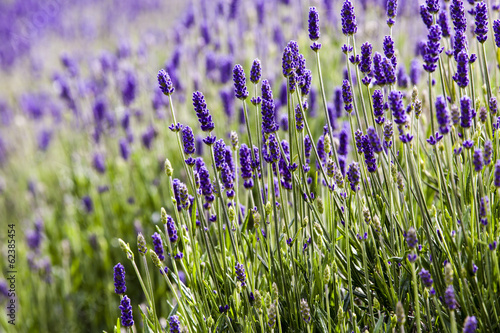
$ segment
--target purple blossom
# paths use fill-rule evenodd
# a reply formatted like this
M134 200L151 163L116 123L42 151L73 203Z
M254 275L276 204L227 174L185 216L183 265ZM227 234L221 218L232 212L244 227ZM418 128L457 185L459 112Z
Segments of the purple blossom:
M320 35L319 19L319 15L317 10L314 6L309 8L308 29L309 33L309 37L311 41L315 41L319 39Z
M207 132L212 131L215 127L205 101L203 94L198 91L193 94L193 100L192 98L194 109L198 117L199 123L200 121L202 131Z
M233 73L233 79L235 90L234 88L236 98L243 100L247 98L249 94L246 87L246 79L244 71L242 66L238 64L234 66Z
M342 27L342 31L344 35L349 36L356 34L357 30L357 26L354 8L350 0L344 0L342 7L341 14Z

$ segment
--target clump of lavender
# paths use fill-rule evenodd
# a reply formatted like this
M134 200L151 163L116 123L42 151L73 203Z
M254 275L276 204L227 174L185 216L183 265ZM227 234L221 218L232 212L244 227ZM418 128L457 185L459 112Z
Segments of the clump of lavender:
M360 171L358 163L354 162L352 162L349 166L348 168L347 175L352 191L357 192L360 179Z
M303 299L301 299L300 304L300 310L302 318L306 324L310 324L309 323L311 319L310 312L309 304L308 306L307 300Z
M166 221L166 226L169 239L171 243L175 243L178 239L177 231L175 225L175 223L171 216L167 216Z
M372 96L374 114L375 118L375 122L380 125L381 125L385 122L384 113L384 99L383 92L380 90L374 90L374 92Z
M453 77L453 79L457 84L459 87L464 88L469 84L468 65L469 58L466 51L462 50L459 54L458 52L457 61L457 71Z
M262 83L262 131L268 134L276 132L278 129L278 125L275 120L275 106L272 92L270 84L267 80L263 80Z
M194 154L195 152L195 142L193 133L192 129L188 126L183 126L182 133L182 139L184 147L184 153L188 155Z
M353 103L351 87L348 80L343 80L342 89L342 95L344 103L344 108L346 112L350 114L353 110L352 101Z
M463 333L472 333L476 332L477 327L478 323L477 320L475 316L467 316L464 322L463 331Z
M250 81L254 84L258 84L261 78L262 74L262 72L261 63L259 59L255 59L253 62L250 73Z
M125 270L124 266L120 263L118 263L114 268L114 279L115 293L118 294L125 294L126 290L127 290L125 282Z
M469 128L471 127L472 119L475 115L475 111L472 109L471 104L471 99L467 96L465 96L460 99L460 109L461 113L460 120L460 126L463 128Z
M309 33L309 37L311 41L315 41L319 39L320 37L319 16L317 9L314 7L310 7L309 10L308 29Z
M169 319L170 333L180 333L181 331L181 324L178 316L174 315L172 316L170 316Z
M240 158L241 172L241 176L244 180L244 186L246 189L250 189L253 187L252 170L252 166L251 151L249 147L245 144L242 144L240 148Z

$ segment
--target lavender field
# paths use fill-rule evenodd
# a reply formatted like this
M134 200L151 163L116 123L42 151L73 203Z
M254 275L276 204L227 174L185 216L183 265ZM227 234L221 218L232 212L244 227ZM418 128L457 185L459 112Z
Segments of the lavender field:
M0 215L1 221L0 332L308 332L447 332L500 332L500 261L496 251L500 234L500 116L497 99L500 94L500 4L493 0L121 0L0 0Z

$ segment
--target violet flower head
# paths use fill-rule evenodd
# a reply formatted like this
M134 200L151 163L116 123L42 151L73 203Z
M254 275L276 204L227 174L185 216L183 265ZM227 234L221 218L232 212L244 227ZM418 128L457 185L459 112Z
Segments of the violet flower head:
M300 310L301 316L305 323L308 324L310 323L311 319L310 308L308 304L306 299L301 299L300 304Z
M485 2L481 1L476 4L475 9L475 28L474 33L476 34L476 38L480 43L484 43L487 39L488 27L488 19L487 6Z
M128 159L130 155L130 148L128 142L125 138L121 138L119 141L119 145L120 153L122 157L124 160L128 160Z
M380 125L382 125L383 124L385 120L384 115L384 98L383 93L382 91L377 89L378 90L374 90L374 92L372 96L374 114L375 118L375 122Z
M175 225L175 223L171 216L168 215L166 221L166 227L170 242L173 243L175 243L178 239L177 231Z
M368 127L367 131L367 135L369 140L369 142L372 148L375 153L381 153L383 150L381 141L375 128L371 127Z
M95 153L93 157L93 166L95 170L99 173L103 174L106 170L106 164L104 155L101 153Z
M244 71L242 66L238 64L234 66L233 73L233 79L235 90L234 88L235 93L235 97L241 100L245 100L248 97L249 93L246 86L246 79Z
M457 71L453 77L453 79L457 84L459 87L464 88L469 84L469 78L468 71L469 63L468 65L469 58L467 53L465 49L458 53L457 60Z
M349 165L348 169L347 174L348 181L349 180L352 191L357 192L360 179L360 171L359 164L355 162L353 162Z
M134 322L132 312L132 307L130 303L130 298L129 298L125 295L122 299L120 303L119 309L121 310L121 325L124 327L130 327L134 325Z
M468 96L465 96L460 99L460 108L461 112L460 121L460 126L463 128L469 128L471 127L472 119L475 115L475 111L473 110L471 105L472 101L471 100Z
M212 131L215 127L205 101L203 94L198 91L194 93L192 98L194 109L196 113L201 126L202 131L207 132Z
M425 287L430 289L431 288L433 284L433 280L429 271L428 271L423 268L420 270L419 275L422 281L422 283Z
M428 29L432 26L433 22L432 14L430 14L426 6L425 5L421 5L420 8L420 14L423 22L426 26Z
M439 56L443 49L440 45L441 36L442 34L441 29L439 25L432 25L429 29L428 40L425 49L425 53L423 57L424 61L423 67L426 71L431 73L434 72L437 67L437 63L439 59Z
M163 93L164 94L168 96L172 94L175 90L171 78L167 72L163 69L159 70L157 77L160 89Z
M490 113L494 115L497 113L498 106L497 105L497 100L495 96L492 96L490 99L488 104L489 106Z
M262 117L262 131L268 134L276 132L278 129L278 124L276 123L275 112L275 106L272 92L270 84L267 80L262 80L262 107L261 111Z
M494 177L494 184L496 187L500 187L500 159L496 162L495 166Z
M125 294L126 290L127 290L125 282L125 271L124 266L120 263L118 263L114 268L114 279L115 293L118 294Z
M445 98L442 96L438 96L435 103L436 109L436 115L440 133L444 135L445 134L449 133L450 129L450 116L449 111L447 107Z
M309 37L311 41L315 41L319 39L320 35L319 19L319 15L317 9L314 7L310 7L309 10L308 27Z
M399 91L391 91L388 97L389 105L390 109L392 112L394 118L394 122L399 125L404 125L407 121L407 117L406 113L404 109L402 98L403 98L403 94Z
M347 156L348 154L349 134L349 130L348 126L343 126L339 134L339 144L338 149L337 151L339 155L343 156ZM347 122L343 124L347 125Z
M440 0L426 0L426 4L428 12L432 14L436 14L438 13L440 8L439 1Z
M372 61L371 57L372 51L372 45L368 42L366 42L361 45L361 60L359 64L359 67L360 71L366 75L369 75L371 72Z
M490 164L493 150L492 142L491 141L487 141L484 143L483 160L485 166L486 166Z
M494 20L493 23L493 28L494 34L495 44L497 48L500 48L500 20Z
M442 37L445 38L450 37L450 29L447 14L445 10L441 10L437 19L437 22L441 28L442 32Z
M464 31L457 31L453 39L453 53L454 57L458 62L458 55L463 51L467 52L467 38Z
M394 42L391 36L385 36L383 42L383 48L384 54L388 59L392 59L394 57L395 53L394 46Z
M455 0L451 2L450 7L450 16L452 20L454 26L455 32L459 31L463 32L467 29L467 24L465 14L465 9L462 0Z
M343 80L342 89L342 95L344 103L344 108L346 112L350 114L353 110L353 108L352 101L353 103L351 87L348 80Z
M391 26L394 25L396 16L397 14L397 4L398 6L397 0L387 0L386 13L388 18L387 21L386 21L389 27L393 27Z
M368 135L364 135L362 139L362 147L368 172L372 173L377 171L377 163L376 159L374 155L374 149L371 141L369 136ZM374 140L373 144L377 144ZM376 131L375 134L376 136Z
M386 84L387 83L386 81L384 69L382 65L382 56L379 52L375 52L373 59L373 74L375 78L375 84L378 85L382 86Z
M188 155L196 153L195 152L195 141L192 129L188 126L184 126L182 130L182 138L184 149L184 153Z
M357 30L357 26L354 8L350 0L344 0L341 11L342 31L344 35L349 36L356 34Z
M481 171L483 168L483 156L482 152L480 148L476 148L474 151L473 156L473 160L474 170L477 172L481 172Z
M296 104L298 105L295 108L295 117L296 127L297 131L302 132L304 127L304 119L301 108L300 109L300 104Z
M306 96L309 94L311 86L312 78L312 73L310 70L306 69L304 72L304 73L300 78L299 86L301 90L301 94L302 96Z
M396 79L395 72L393 62L387 58L384 58L382 64L383 72L384 70L385 84L393 85L396 81ZM397 58L393 57L392 59L393 61Z
M178 316L174 315L172 316L170 316L169 319L170 333L180 333L181 331L181 323Z
M293 53L290 47L286 46L283 51L282 60L282 70L283 76L288 77L292 74L292 72L294 69L294 61L293 57L294 57Z
M223 140L222 139L215 141L214 148L214 155L215 165L217 169L217 170L221 170L225 161L225 156L226 146Z
M259 59L255 59L253 62L250 73L250 81L255 84L258 84L261 78L262 73L262 69L260 60Z
M243 264L237 262L235 266L235 272L237 280L240 281L240 282L242 286L246 286L246 281L245 283L246 277L245 270Z
M474 333L476 332L478 323L476 317L474 316L467 316L464 322L463 331L463 333Z
M276 162L279 160L280 154L279 149L279 145L275 135L273 134L271 134L268 139L269 151L269 162L272 163Z
M245 144L242 144L240 148L240 154L241 176L244 180L244 187L248 189L253 188L252 169L251 149Z
M226 194L229 199L231 199L235 196L233 180L234 180L234 176L232 171L227 163L224 163L222 168L221 171L221 180L223 184L226 191Z
M446 290L445 293L444 297L444 301L446 305L450 310L454 310L455 309L457 304L456 303L455 293L454 290L453 285L449 285Z
M163 244L160 234L159 235L156 231L152 236L154 248L154 251L157 255L160 260L161 261L165 260Z
M418 84L420 80L421 72L421 68L418 60L417 59L413 59L410 66L410 80L412 85L418 85Z
M418 242L416 231L413 227L410 227L406 234L406 241L409 248L413 250L417 246Z

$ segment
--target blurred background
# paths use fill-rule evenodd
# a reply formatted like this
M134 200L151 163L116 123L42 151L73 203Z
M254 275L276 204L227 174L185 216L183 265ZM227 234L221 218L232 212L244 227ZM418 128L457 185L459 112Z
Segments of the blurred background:
M334 92L346 75L345 58L340 48L345 42L339 26L341 1L257 0L123 0L119 1L75 0L0 0L0 216L4 226L0 235L2 272L7 271L7 224L16 224L17 314L15 330L0 316L0 331L25 332L80 332L112 331L119 314L119 297L113 293L113 265L122 261L127 272L127 293L136 306L145 300L129 262L118 246L117 238L122 238L134 248L137 232L142 231L149 242L162 206L170 212L172 207L162 170L165 157L171 160L177 177L182 178L183 172L172 132L168 130L171 120L168 102L157 86L156 73L164 67L172 78L176 89L173 97L179 122L196 125L190 97L193 91L202 90L215 121L217 136L226 138L230 130L237 130L244 126L240 108L233 95L232 68L239 62L248 74L252 59L261 58L263 74L273 85L280 126L287 127L286 111L279 106L286 105L286 83L281 74L281 52L290 38L298 41L315 76L315 62L307 37L307 15L309 6L316 6L320 11L323 74L332 119L340 114L341 97ZM409 76L412 67L419 63L419 41L425 38L425 28L418 15L418 1L399 0L397 26L393 32L400 61L397 84L407 86L420 77L418 70ZM383 36L390 33L385 21L385 0L354 0L358 22L357 47L367 40L373 43L375 51L381 51ZM314 133L320 133L325 122L322 111L318 112L318 82L314 79L309 103ZM166 318L171 297L157 275L155 281L158 309ZM0 304L7 304L6 281L0 274ZM204 154L202 145L196 153Z

